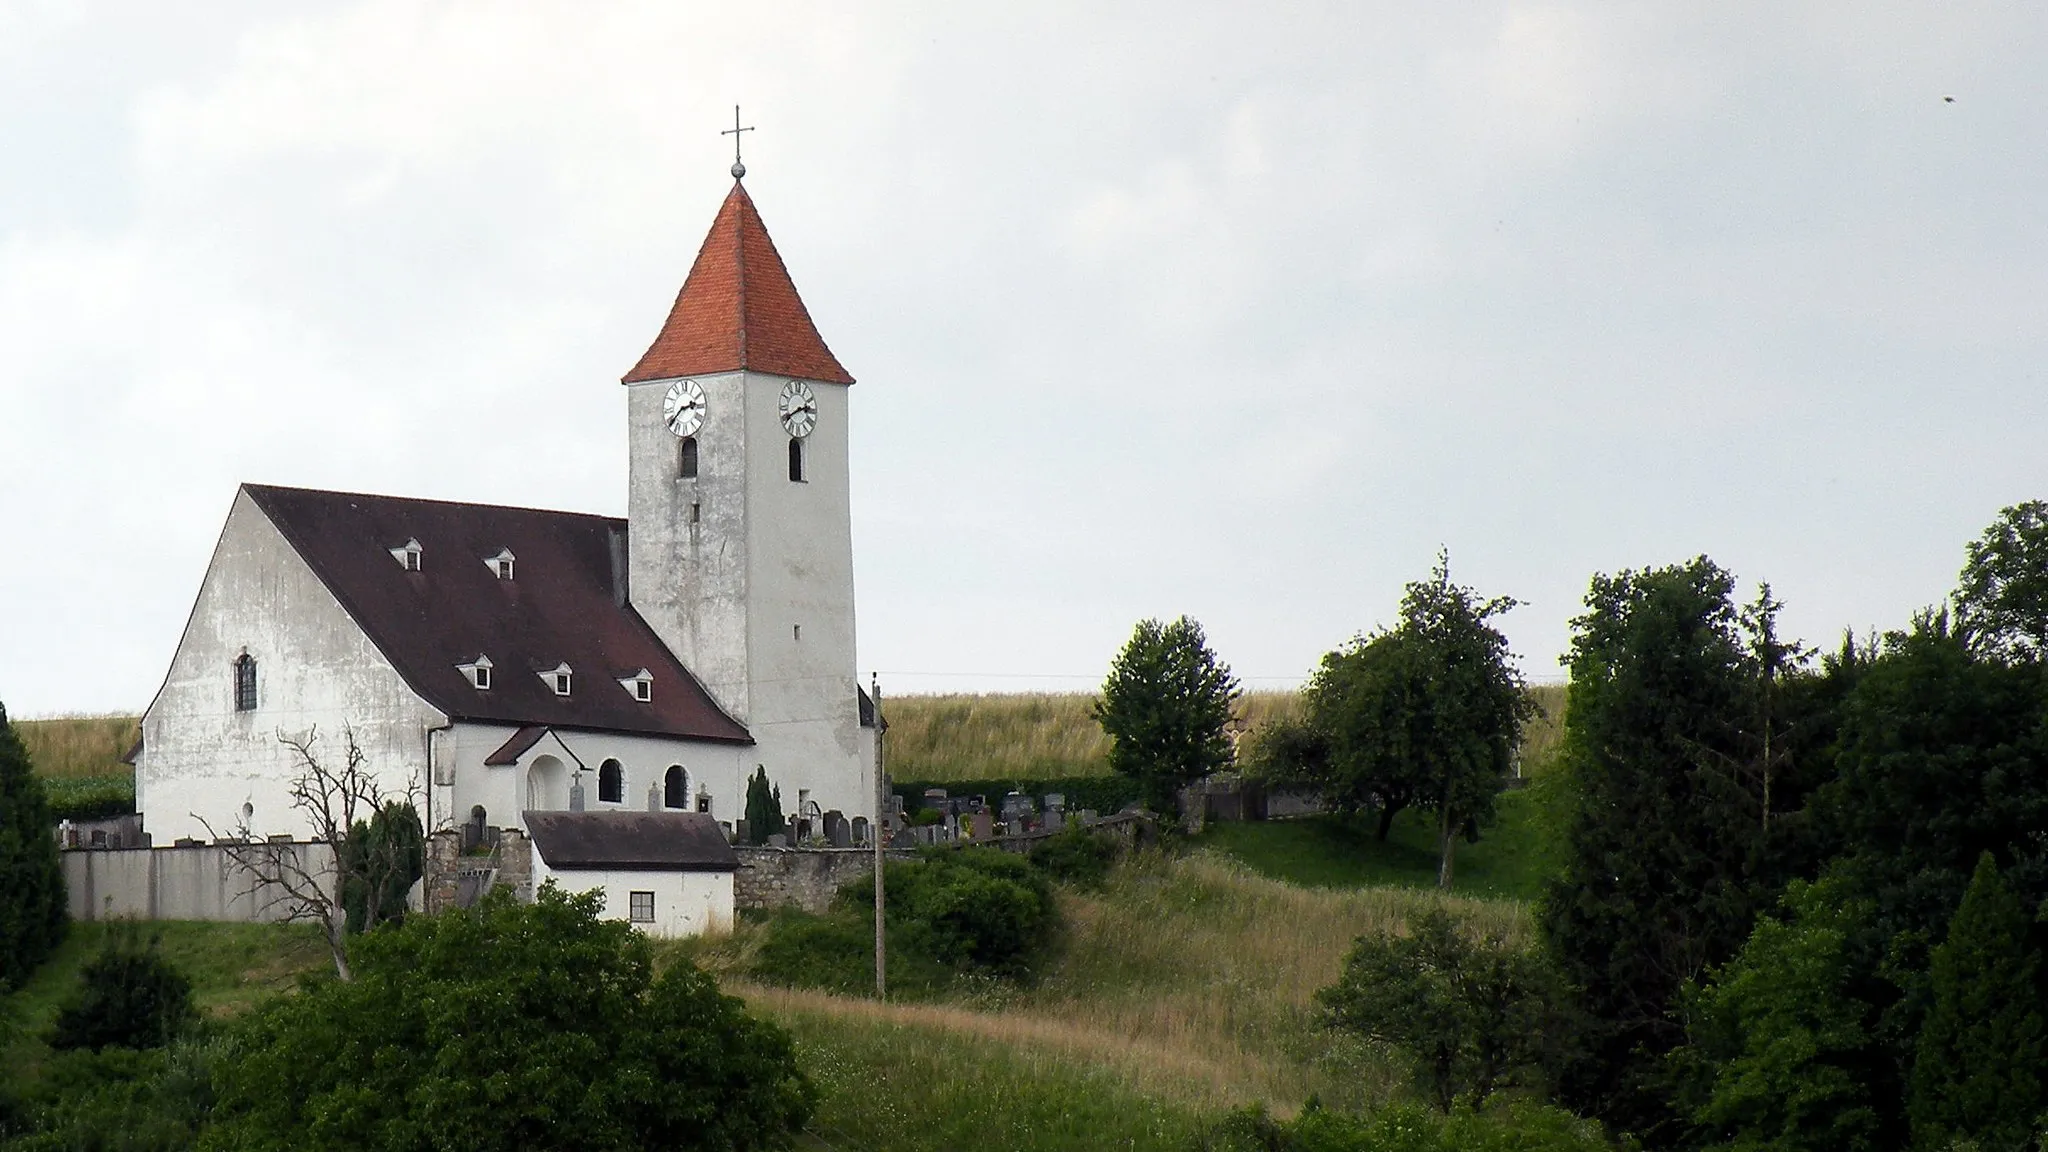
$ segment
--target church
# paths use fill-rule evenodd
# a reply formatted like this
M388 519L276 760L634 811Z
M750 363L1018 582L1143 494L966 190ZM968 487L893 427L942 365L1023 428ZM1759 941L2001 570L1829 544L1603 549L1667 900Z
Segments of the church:
M245 825L256 836L305 836L310 826L290 800L297 759L281 738L316 734L315 755L339 761L353 744L388 795L414 790L425 829L514 828L532 836L546 866L551 843L576 844L574 868L728 869L724 833L743 815L748 777L764 769L792 817L875 816L876 714L857 677L848 471L850 376L821 338L734 165L734 181L658 334L623 379L629 467L627 517L248 484L238 489L162 686L144 714L135 760L138 809L155 844ZM691 850L645 850L652 843L709 845Z

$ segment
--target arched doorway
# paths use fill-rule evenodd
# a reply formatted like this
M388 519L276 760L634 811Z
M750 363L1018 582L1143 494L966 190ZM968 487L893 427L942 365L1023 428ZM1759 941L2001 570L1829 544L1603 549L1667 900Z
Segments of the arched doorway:
M534 760L527 775L526 809L537 811L559 811L567 808L567 775L565 767L559 759L550 755L544 755Z

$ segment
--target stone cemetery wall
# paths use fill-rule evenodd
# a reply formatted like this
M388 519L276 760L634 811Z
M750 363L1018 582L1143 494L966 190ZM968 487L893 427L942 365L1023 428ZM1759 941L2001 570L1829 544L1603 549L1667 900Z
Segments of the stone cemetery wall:
M427 837L421 886L421 910L434 915L452 908L468 908L494 887L510 886L519 900L529 902L533 899L532 842L518 829L490 829L487 837L460 829L439 831Z
M227 847L215 844L184 843L174 847L109 850L80 849L62 852L61 860L67 886L69 916L78 921L120 918L146 920L192 920L226 922L273 922L286 919L291 911L278 889L258 885L250 873L233 862ZM314 872L332 874L332 850L323 843L270 844L271 849L293 851Z
M872 874L874 852L868 848L791 848L737 845L732 846L741 863L734 879L736 908L770 909L790 904L813 913L825 912L839 886ZM891 858L910 858L912 853L891 851Z

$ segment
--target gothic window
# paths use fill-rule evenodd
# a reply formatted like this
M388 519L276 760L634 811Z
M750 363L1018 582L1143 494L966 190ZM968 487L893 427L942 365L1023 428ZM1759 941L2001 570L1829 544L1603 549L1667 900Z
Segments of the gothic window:
M681 478L694 478L698 476L699 453L698 441L693 435L680 440L680 457L679 474Z
M679 765L673 765L668 768L664 777L663 804L665 808L683 810L688 810L687 785L686 771Z
M247 652L243 652L234 663L234 698L236 711L254 711L257 706L256 662Z
M623 799L623 773L621 763L615 759L607 759L600 765L598 790L600 802L611 803L621 803Z
M652 923L654 919L654 893L650 891L630 891L629 896L629 921L636 923Z
M788 454L789 478L792 482L803 482L807 481L805 453L805 440L793 438L789 442Z

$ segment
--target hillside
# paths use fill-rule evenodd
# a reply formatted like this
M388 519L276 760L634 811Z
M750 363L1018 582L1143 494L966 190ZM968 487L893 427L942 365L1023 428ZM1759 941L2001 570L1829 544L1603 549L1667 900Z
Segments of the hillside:
M896 780L944 781L993 778L1038 779L1107 773L1108 740L1090 714L1094 695L1082 693L1054 694L993 694L907 695L887 698L884 709L889 723L887 754L889 772ZM1523 760L1530 772L1545 764L1561 738L1564 685L1542 685L1530 689L1542 712L1525 733ZM1250 732L1274 719L1296 714L1300 697L1291 692L1251 692L1241 700L1237 713Z

